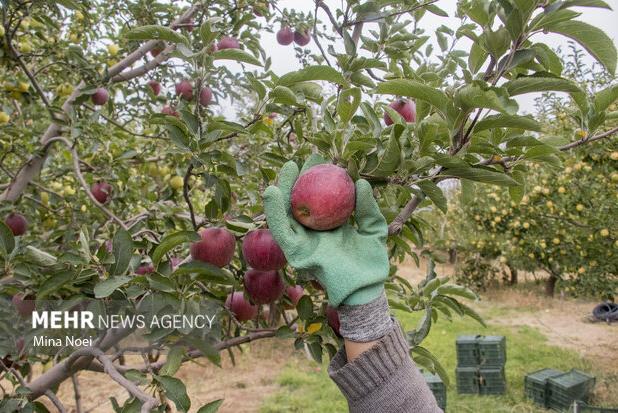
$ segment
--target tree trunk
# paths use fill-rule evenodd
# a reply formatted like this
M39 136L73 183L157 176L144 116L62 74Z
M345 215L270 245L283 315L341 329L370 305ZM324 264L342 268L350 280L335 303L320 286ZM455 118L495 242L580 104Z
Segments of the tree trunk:
M448 252L449 256L449 263L451 264L455 264L457 260L457 252L456 248L449 248Z
M546 296L550 297L554 297L555 288L558 278L554 273L550 273L550 275L545 284L545 292Z
M509 284L512 285L516 285L518 282L518 270L511 265L512 264L507 264L508 267L510 272L510 277Z

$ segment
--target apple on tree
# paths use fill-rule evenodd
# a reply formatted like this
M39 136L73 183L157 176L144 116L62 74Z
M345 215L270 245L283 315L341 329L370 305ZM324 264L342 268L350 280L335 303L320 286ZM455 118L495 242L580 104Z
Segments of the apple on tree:
M264 271L253 269L249 269L244 276L244 283L246 292L254 303L259 304L269 304L281 298L285 287L282 279L277 271Z
M152 80L148 82L148 85L152 91L155 96L157 96L160 94L161 90L161 85L158 81L154 80Z
M140 275L144 275L154 273L155 271L154 265L150 263L148 264L143 264L138 267L135 271L136 274Z
M414 102L406 99L398 99L390 104L389 107L396 111L407 123L411 123L415 122L416 118L416 107ZM389 126L393 124L393 121L389 115L385 112L384 117L385 125Z
M287 262L282 250L274 239L269 229L259 229L250 232L246 235L243 241L242 248L243 255L248 265L252 268L265 271L274 270L278 270L284 267Z
M235 249L235 237L228 229L212 227L201 231L200 235L201 240L191 244L190 251L192 259L212 264L221 268L228 265L231 261L234 255Z
M336 309L330 306L327 306L326 310L326 314L329 326L333 329L337 336L341 337L340 332L340 322L338 313Z
M298 178L292 189L290 201L293 217L306 227L319 231L334 229L344 224L350 217L355 207L355 188L354 183L344 168L331 164L320 164L310 168Z
M96 200L100 203L103 204L107 203L111 198L112 190L112 186L105 182L97 182L91 186L91 192Z
M235 38L230 36L225 36L223 37L222 37L217 45L217 49L219 50L232 49L239 49L240 45L239 41Z
M206 86L201 89L199 97L199 101L200 105L204 106L208 106L212 101L213 95L212 90L210 87Z
M185 100L190 101L193 99L193 88L191 84L188 80L183 80L175 85L175 87L176 95L181 97L181 98Z
M234 315L238 321L242 322L250 320L257 316L258 307L256 305L252 305L249 301L245 299L243 292L237 291L228 295L228 296L225 302L225 307L229 309Z
M29 317L35 309L35 302L34 298L23 293L17 293L12 298L12 303L18 314L23 317Z
M94 94L92 94L91 99L94 104L100 106L106 104L109 98L109 94L106 88L97 88Z
M297 45L301 46L305 46L310 43L311 39L311 34L309 30L307 29L300 29L294 32L294 41Z
M277 32L276 36L278 43L285 46L290 45L294 40L294 33L290 27L288 26L284 26Z
M10 213L5 219L5 223L9 228L12 232L14 236L19 236L23 235L26 231L28 226L28 222L24 216L18 213Z
M296 285L294 286L288 286L285 291L287 296L290 300L292 304L293 307L297 307L296 306L300 300L304 293L304 288L300 285Z
M161 109L161 113L165 115L177 117L179 117L179 114L174 107L167 105L166 105Z

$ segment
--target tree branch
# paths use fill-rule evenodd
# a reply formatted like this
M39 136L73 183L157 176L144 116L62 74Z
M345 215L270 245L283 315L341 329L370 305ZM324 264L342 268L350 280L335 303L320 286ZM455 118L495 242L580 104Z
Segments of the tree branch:
M423 200L425 198L420 196L416 195L411 198L393 221L389 224L388 229L388 235L394 235L400 233L404 225Z
M395 12L389 14L352 21L343 23L341 27L346 27L353 26L359 24L373 22L385 19L386 18L392 17L412 12L437 2L439 0L431 0L424 3L419 4L409 9Z

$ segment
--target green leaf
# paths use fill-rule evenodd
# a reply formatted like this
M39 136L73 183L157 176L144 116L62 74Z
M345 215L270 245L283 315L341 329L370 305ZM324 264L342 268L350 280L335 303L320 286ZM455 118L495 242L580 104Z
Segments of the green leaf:
M168 376L155 376L156 381L160 383L165 392L166 397L173 401L176 407L179 411L186 412L190 409L191 403L186 391L186 387L182 381L176 378Z
M507 82L503 85L508 91L510 96L513 96L528 93L547 91L559 91L573 93L582 92L582 90L573 82L569 80L560 78L526 77L520 77L520 78Z
M214 413L218 412L219 408L223 404L224 400L225 399L219 399L208 403L200 408L197 412L198 413Z
M165 363L161 369L159 370L159 374L166 376L173 376L177 372L181 365L185 352L183 347L179 346L173 346L170 350L167 356Z
M105 280L98 283L94 288L95 298L104 298L110 296L115 290L129 282L132 278L128 276L119 276L117 277L111 277Z
M536 131L542 131L542 125L531 117L512 115L500 114L498 115L491 115L484 118L477 123L474 129L475 132L479 132L483 130L506 127Z
M589 7L604 8L610 10L612 10L610 6L604 1L600 0L567 0L562 2L562 8L573 7Z
M39 288L37 292L37 299L42 299L47 296L53 293L59 289L67 283L75 278L75 274L71 270L67 270L59 273L55 273L44 282Z
M290 88L283 86L276 86L269 94L269 98L271 99L276 103L287 105L297 105L297 98L294 92Z
M473 74L478 72L488 57L488 53L477 43L473 43L471 47L470 52L468 59L468 65L470 70Z
M225 50L220 50L212 54L212 56L215 61L220 60L231 60L239 62L246 63L262 67L264 65L255 57L251 54L243 50L237 49L223 49Z
M288 73L280 78L277 84L283 86L290 86L296 83L308 81L315 81L320 80L342 85L346 83L342 75L336 70L328 66L318 65L316 66L310 66L298 71Z
M233 285L235 281L232 275L222 269L211 264L199 261L192 261L182 265L171 275L176 276L187 274L196 274L198 280L209 282L210 281L225 285Z
M450 284L442 285L436 289L436 293L443 295L454 295L463 297L472 300L477 300L478 296L470 289L463 286Z
M528 159L532 159L541 158L559 152L559 150L552 146L544 144L539 144L541 145L536 145L528 149L525 154L524 157Z
M464 313L472 318L478 322L484 327L488 327L484 321L480 315L474 310L468 306L460 302L458 302L460 306Z
M313 303L311 299L308 295L303 295L299 301L296 307L298 315L301 320L307 320L313 317Z
M600 29L594 26L584 22L571 20L571 21L562 22L545 26L545 29L552 32L561 34L574 40L581 45L606 68L611 75L615 75L617 59L617 52L613 41Z
M181 43L187 45L189 44L189 40L183 35L173 30L168 27L156 25L148 25L135 28L129 31L124 37L128 40L156 40L167 41L173 43Z
M430 181L422 181L417 184L421 189L433 202L442 212L447 213L447 200L442 191L434 182Z
M161 260L165 255L169 251L179 245L184 243L191 242L200 241L200 236L196 232L192 231L182 231L170 234L169 234L164 237L154 251L152 257L152 261L155 268L157 268Z
M376 89L376 93L409 97L426 101L444 114L446 111L448 103L448 99L444 93L439 90L413 80L403 79L397 79L379 83Z
M0 246L8 256L12 252L15 247L15 241L14 236L11 230L4 222L0 221Z
M618 99L618 84L608 87L596 93L594 97L594 102L596 112L601 112L605 111L608 107Z
M110 267L110 275L121 275L125 274L129 266L133 250L133 242L130 234L125 229L119 229L115 235L112 242L112 251L115 261Z
M57 258L50 254L35 247L28 245L30 246L26 246L26 253L29 259L35 264L42 266L52 266L57 262Z
M337 106L337 112L343 124L347 124L356 112L360 104L361 100L361 90L358 88L345 89L340 95Z
M515 113L518 108L517 102L509 98L506 93L502 88L487 88L478 84L471 84L465 86L457 91L455 98L456 104L463 109L482 108L492 109L502 113Z
M386 147L375 168L369 174L376 177L385 177L390 175L396 171L399 166L401 159L401 150L399 142L399 137L404 129L403 125L395 125L392 132Z
M444 171L444 174L449 175L453 175L458 177L480 182L503 186L515 186L519 185L516 181L506 174L487 169L470 167L468 168L449 168Z

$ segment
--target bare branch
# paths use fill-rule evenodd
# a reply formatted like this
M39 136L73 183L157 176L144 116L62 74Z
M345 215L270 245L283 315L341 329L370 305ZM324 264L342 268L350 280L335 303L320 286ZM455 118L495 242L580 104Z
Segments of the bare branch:
M378 21L382 20L386 18L393 17L404 14L412 12L437 2L439 0L431 0L424 3L419 4L409 9L404 10L395 12L389 14L357 20L344 23L341 27L346 27L353 26L359 24Z
M66 413L67 411L63 404L62 403L58 398L55 393L50 390L45 391L45 396L48 397L60 413Z
M415 195L404 207L393 221L389 224L388 229L388 234L391 235L398 234L402 230L403 226L417 208L421 202L422 202L423 198Z
M71 377L72 382L74 391L74 395L76 407L76 413L82 413L81 399L81 395L78 378L77 379L77 374L73 374Z

